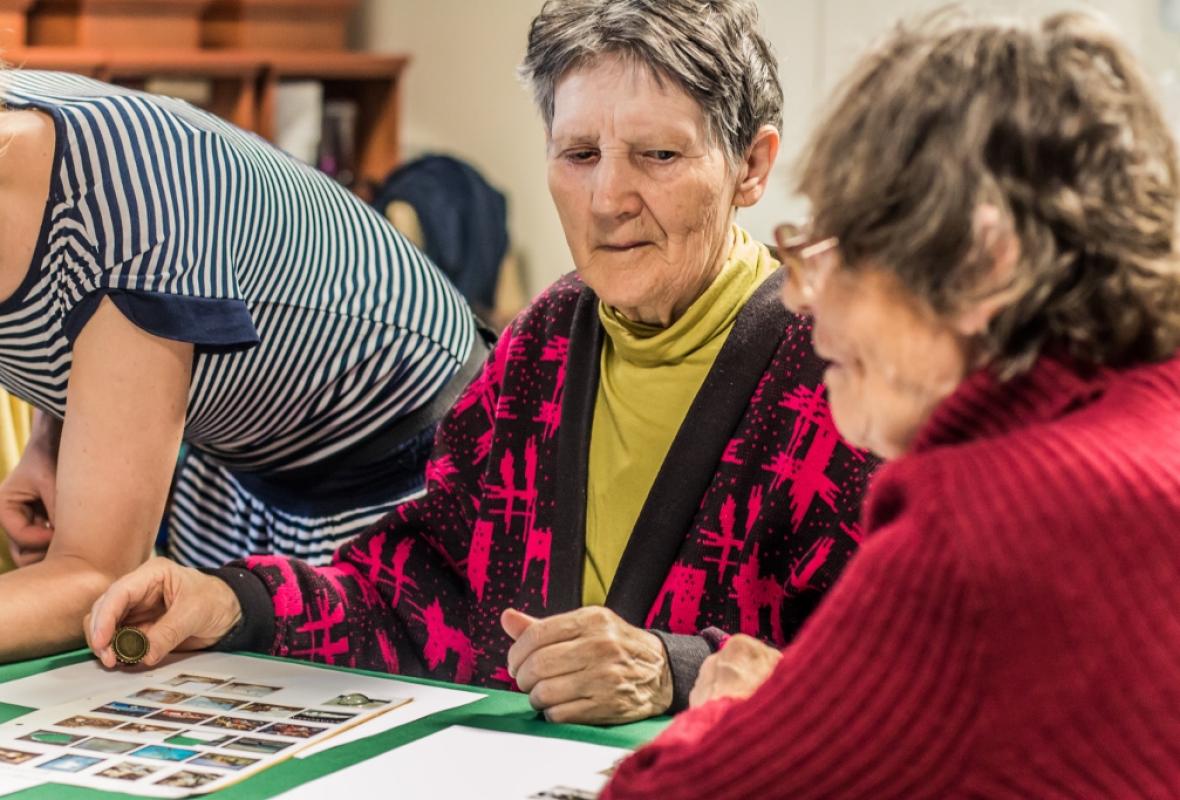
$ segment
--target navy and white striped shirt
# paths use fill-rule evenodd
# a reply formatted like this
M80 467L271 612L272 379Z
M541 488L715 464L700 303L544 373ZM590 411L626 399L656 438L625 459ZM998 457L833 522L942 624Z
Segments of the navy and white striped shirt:
M0 307L0 382L15 394L58 417L64 415L73 341L105 295L131 320L153 334L197 345L184 439L229 470L264 471L311 464L343 450L429 401L458 369L471 350L476 327L464 300L437 270L374 211L330 179L249 134L182 101L144 94L68 74L11 70L1 76L0 98L8 108L34 108L53 116L57 139L50 195L37 248L26 280Z

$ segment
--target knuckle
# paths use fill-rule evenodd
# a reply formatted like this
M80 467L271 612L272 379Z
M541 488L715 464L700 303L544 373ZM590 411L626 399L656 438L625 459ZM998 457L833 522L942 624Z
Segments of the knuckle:
M530 701L534 708L541 709L548 708L552 703L552 693L550 686L547 682L542 681L535 685L529 693Z
M746 634L740 634L735 637L738 645L738 653L753 653L761 649L762 645L760 641Z
M594 607L594 613L592 617L594 624L600 627L608 627L614 622L614 614L608 609L602 606Z
M530 669L526 667L519 669L515 677L516 684L520 691L528 693L537 685L538 681Z

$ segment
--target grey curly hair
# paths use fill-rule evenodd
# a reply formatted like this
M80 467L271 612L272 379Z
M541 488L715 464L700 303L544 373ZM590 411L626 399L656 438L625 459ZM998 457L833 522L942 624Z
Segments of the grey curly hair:
M990 265L987 244L976 240L972 216L982 204L995 206L1020 247L1013 303L1001 309L984 337L990 364L1004 378L1022 372L1045 350L1070 358L1080 365L1124 365L1166 359L1180 348L1180 261L1177 250L1178 171L1174 140L1134 58L1097 20L1074 12L1052 16L1036 26L976 22L944 11L897 30L861 61L844 83L801 160L798 185L811 202L816 235L837 236L848 269L868 262L889 269L938 313L951 313L973 297Z
M555 86L566 73L609 55L621 55L647 67L659 78L670 79L698 102L707 118L711 135L721 144L731 164L743 158L763 124L781 130L783 97L774 50L759 31L759 13L753 0L548 0L531 23L526 54L520 69L521 78L531 87L547 128L553 123Z

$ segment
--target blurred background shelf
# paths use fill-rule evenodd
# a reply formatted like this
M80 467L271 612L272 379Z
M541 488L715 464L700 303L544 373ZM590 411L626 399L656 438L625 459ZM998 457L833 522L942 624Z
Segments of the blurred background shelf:
M32 5L28 18L27 41L31 45L88 47L95 46L120 47L157 46L164 41L178 48L194 48L200 43L202 14L211 0L39 0Z
M347 22L360 0L213 0L203 15L201 41L205 47L319 49L340 50L345 48Z
M340 167L333 174L364 197L399 164L401 81L408 57L351 52L344 49L348 22L360 0L0 0L0 44L5 62L17 68L69 71L132 88L179 96L273 142L282 143L281 119L284 86L294 82L317 82L319 106L306 113L327 112L322 136L341 152L323 154L315 141L302 157L315 165Z

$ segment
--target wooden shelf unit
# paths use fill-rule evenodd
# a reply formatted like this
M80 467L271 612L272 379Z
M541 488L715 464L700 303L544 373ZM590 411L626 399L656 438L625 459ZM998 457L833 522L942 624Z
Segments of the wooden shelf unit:
M149 79L157 77L203 79L211 82L211 100L209 110L245 129L274 141L277 88L284 80L317 80L323 83L325 100L348 99L357 104L357 191L364 195L399 163L400 80L409 57L337 51L306 52L270 50L114 49L63 47L22 47L5 50L4 57L9 65L20 68L67 71L134 88L142 88Z

